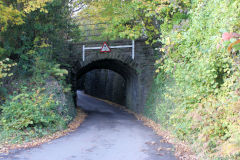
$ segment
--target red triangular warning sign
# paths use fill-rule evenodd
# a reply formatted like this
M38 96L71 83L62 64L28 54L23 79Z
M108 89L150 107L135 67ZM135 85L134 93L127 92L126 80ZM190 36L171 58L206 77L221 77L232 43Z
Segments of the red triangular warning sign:
M104 42L100 52L111 52L111 50L109 46L108 46L106 42Z

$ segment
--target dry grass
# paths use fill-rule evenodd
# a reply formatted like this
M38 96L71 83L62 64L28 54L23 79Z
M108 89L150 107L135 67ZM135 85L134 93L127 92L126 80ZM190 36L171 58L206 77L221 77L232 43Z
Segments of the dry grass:
M77 129L84 120L86 116L86 115L81 109L77 109L77 114L73 121L69 124L67 129L62 131L59 131L47 136L41 138L35 139L30 142L28 142L21 144L10 144L6 143L4 144L0 144L0 153L7 153L11 150L15 149L28 148L38 146L44 143L46 143L58 138L59 138L66 135L71 132L72 132Z

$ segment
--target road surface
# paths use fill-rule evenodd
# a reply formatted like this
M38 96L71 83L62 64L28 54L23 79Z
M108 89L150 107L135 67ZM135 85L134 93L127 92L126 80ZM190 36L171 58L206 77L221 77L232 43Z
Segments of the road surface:
M169 144L160 142L161 138L154 133L151 129L145 126L132 115L120 109L109 104L86 95L82 92L78 92L78 100L77 104L87 111L88 115L85 120L77 130L65 136L34 148L11 151L9 155L1 155L2 159L7 160L175 160L173 152L170 148L173 147Z

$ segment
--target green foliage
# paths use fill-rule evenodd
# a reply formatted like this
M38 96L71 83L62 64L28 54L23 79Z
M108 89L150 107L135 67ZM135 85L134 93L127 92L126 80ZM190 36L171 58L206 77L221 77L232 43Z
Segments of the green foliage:
M52 75L56 77L57 78L61 78L66 77L64 76L68 74L68 71L66 69L62 69L60 68L60 64L57 64L52 67L54 68L51 68L50 73Z
M148 98L145 110L145 115L150 118L154 120L159 123L165 127L168 127L168 121L173 110L176 107L173 101L172 97L174 96L172 92L169 91L175 91L176 93L177 89L173 87L175 87L175 83L172 77L168 76L163 72L162 71L158 74L162 76L156 76L151 92L151 93Z
M5 99L6 95L7 97L7 92L6 88L3 87L3 85L2 80L10 77L14 74L10 72L12 67L16 66L17 65L16 63L12 63L9 58L7 58L1 61L0 62L0 102Z
M32 89L32 91L28 91L25 89L22 90L21 93L11 96L9 100L5 104L1 106L2 113L1 114L0 125L2 129L1 134L2 134L1 138L1 142L8 141L11 143L21 142L36 137L40 137L56 131L64 129L66 126L66 121L63 116L60 115L57 111L58 102L53 99L53 95L49 95L44 92L45 88L39 88L37 89Z
M40 8L44 8L45 11L43 11L37 7L38 8L33 7L29 13L25 15L22 19L25 22L20 25L12 25L8 27L5 31L0 33L0 48L4 49L4 52L1 53L0 57L11 57L11 59L18 63L22 74L28 74L34 72L32 68L36 61L40 57L48 57L48 62L51 58L53 60L59 57L60 52L65 52L64 47L64 42L68 35L71 29L71 20L68 16L71 14L71 10L67 2L62 0L55 0L50 2L52 3L47 3L43 6L37 3L35 4L43 7ZM40 2L45 2L44 0Z
M34 10L40 9L41 12L48 12L44 8L47 2L51 1L49 0L26 0L16 1L18 0L9 1L1 0L0 3L0 31L6 31L9 26L18 25L20 25L24 23L24 19L23 21L24 16L25 16L31 12L36 11Z
M60 129L64 126L64 122L60 115L56 112L57 105L53 98L53 95L48 95L44 92L45 88L42 88L38 89L34 89L30 92L29 92L24 89L21 92L21 93L10 97L10 101L8 101L1 107L2 111L1 118L1 124L5 131L6 130L23 130L27 128L34 128L37 132L39 129L46 128L51 128Z
M187 12L187 7L191 4L189 0L176 0L172 1L168 0L133 0L129 1L111 0L113 1L105 0L98 1L93 1L88 3L87 7L77 14L80 18L82 25L89 23L97 24L98 23L106 23L104 30L101 34L100 38L110 39L125 38L132 39L136 39L144 37L148 39L146 43L155 43L161 34L159 29L161 24L167 24L167 29L172 29L173 25L179 23L181 19L185 19L189 16L185 13ZM90 30L94 30L94 29L99 26L95 25L96 26L91 26ZM169 25L168 21L172 21L171 25Z
M72 27L72 21L70 17L71 12L71 8L67 1L61 0L26 0L14 1L0 1L0 65L0 91L1 98L0 102L1 106L0 125L0 142L6 141L17 142L32 140L32 138L42 136L64 128L74 116L74 105L72 100L71 87L65 83L65 78L68 73L67 70L62 68L57 58L68 52L65 49L65 40L67 39ZM18 63L17 67L12 68Z
M32 66L31 70L34 74L34 77L38 79L43 79L44 82L44 79L42 78L49 78L47 77L52 76L58 79L59 80L65 80L66 75L68 75L68 71L66 69L62 69L60 64L56 64L58 63L53 61L51 62L49 62L48 59L50 57L46 56L37 56L35 60L35 64L33 65Z
M180 139L189 141L195 145L196 152L206 156L200 157L209 159L224 158L237 159L240 152L239 137L240 139L239 102L239 93L240 83L239 78L240 74L239 65L239 50L233 47L230 54L227 49L232 44L237 45L237 36L225 42L222 36L225 32L232 33L239 32L239 19L240 11L239 0L228 1L226 0L205 0L201 1L193 1L191 5L187 5L188 16L179 16L178 11L174 12L170 18L167 18L161 26L162 38L161 40L164 44L161 49L164 57L156 61L157 71L157 76L155 81L154 94L155 97L151 96L148 101L148 107L146 111L148 115L152 115L156 120L161 122L171 129ZM172 78L175 83L170 83Z
M10 71L12 67L16 66L16 63L11 63L9 59L10 58L7 58L1 61L0 62L0 79L4 79L3 78L12 76L12 73L8 72ZM0 85L2 85L1 82L0 80Z
M95 24L100 23L106 23L106 25L102 25L88 26L89 30L93 30L96 28L102 28L103 30L97 38L108 39L127 38L132 39L136 39L146 34L150 38L148 39L153 39L153 35L154 36L159 33L158 29L153 25L154 21L150 14L146 18L144 11L145 8L139 8L140 6L138 1L124 1L115 0L111 1L106 0L94 1L90 3L87 7L78 14L81 20L82 25L91 23ZM81 30L84 31L84 29Z
M33 77L32 79L27 79L17 84L17 89L14 94L8 97L5 102L0 107L1 111L0 124L0 142L2 143L6 141L9 143L20 143L24 141L29 141L33 138L40 137L50 134L56 131L64 129L67 125L72 119L75 115L74 104L71 98L72 94L68 91L69 92L64 92L64 88L62 84L57 81L52 77L45 78L39 79ZM35 86L30 88L29 86Z

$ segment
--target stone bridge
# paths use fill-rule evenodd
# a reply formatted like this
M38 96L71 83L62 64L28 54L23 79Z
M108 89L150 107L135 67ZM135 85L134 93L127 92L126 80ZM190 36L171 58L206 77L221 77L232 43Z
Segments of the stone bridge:
M154 72L154 52L153 48L145 44L145 40L144 39L140 40L135 40L135 55L133 60L132 55L132 48L113 48L110 53L101 53L100 50L86 50L83 62L83 44L86 47L101 47L104 42L100 41L81 43L72 43L70 46L71 53L67 56L70 58L68 64L70 65L71 71L70 81L72 82L73 88L76 92L77 89L82 89L81 85L83 77L90 72L94 70L101 69L105 69L113 71L119 74L123 79L125 83L124 87L125 91L123 92L119 92L116 96L123 97L120 102L116 102L122 104L132 109L137 112L142 112L144 108L145 103L148 92L151 88L153 80ZM128 40L116 40L106 42L109 46L132 45L132 41ZM94 81L88 78L88 80L85 79L85 83L89 82L91 86L99 87L99 85L104 85L97 81ZM116 85L119 81L118 82L113 78L108 81ZM109 91L112 95L115 92L114 87L110 87ZM98 97L102 97L101 94L105 93L98 93L99 95L93 95ZM98 74L98 78L105 75Z

